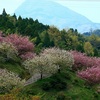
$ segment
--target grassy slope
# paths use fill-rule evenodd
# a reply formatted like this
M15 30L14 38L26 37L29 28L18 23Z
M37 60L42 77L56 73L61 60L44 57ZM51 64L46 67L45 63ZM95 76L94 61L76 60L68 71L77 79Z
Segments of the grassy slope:
M0 62L0 68L6 69L5 68L8 70L13 72L17 74L22 78L28 78L29 76L29 74L27 70L25 68L24 70L24 66L23 68L20 64L14 62L10 62L9 64L9 62L5 62L5 63Z
M31 96L37 95L41 97L41 100L58 100L56 99L59 95L63 95L67 98L64 100L100 100L100 96L96 91L96 86L93 86L87 85L84 83L86 82L77 77L75 73L70 70L66 69L68 70L63 71L65 72L58 73L53 76L52 77L41 80L39 80L36 82L23 88L22 89L19 93L18 91L17 97L20 97L22 100L26 98L28 100L29 97L29 100L31 100L30 97ZM6 68L11 71L16 73L20 76L24 78L28 77L29 74L27 72L22 66L17 63L13 63L14 62L10 63L0 63L0 68ZM44 87L48 85L51 81L52 80L54 81L52 82L56 82L56 84L54 83L51 84L54 84L55 86L50 88L51 89L46 90L42 90L44 89L42 88L44 83L48 83ZM66 83L65 88L66 89L58 89L60 81L61 82L62 82ZM63 100L65 99L61 99L59 100ZM56 87L58 88L55 88Z
M100 95L96 92L95 87L95 86L86 85L85 83L86 82L82 80L77 77L76 74L70 71L65 71L65 72L58 74L57 74L54 76L50 78L47 78L42 80L38 80L37 82L27 86L23 88L19 94L21 97L23 93L23 96L27 96L27 97L31 95L37 95L41 96L41 100L57 100L56 97L57 99L58 95L62 95L61 94L65 96L67 98L63 100L100 100ZM66 83L66 89L59 90L57 89L51 88L50 90L46 91L45 92L42 88L44 82L45 83L51 82L50 80L54 79L55 81L57 77L58 78L61 79L58 81L62 81ZM64 99L60 99L58 100L62 100Z

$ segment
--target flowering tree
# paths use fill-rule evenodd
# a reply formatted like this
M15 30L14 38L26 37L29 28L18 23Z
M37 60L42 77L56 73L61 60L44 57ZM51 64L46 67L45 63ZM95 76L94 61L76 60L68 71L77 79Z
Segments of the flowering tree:
M15 61L17 57L18 53L16 49L11 43L1 42L0 45L0 61L7 61L11 60Z
M83 53L76 51L71 51L72 54L74 58L74 64L73 68L74 70L85 69L89 67L98 66L100 63L100 58L92 57L90 57Z
M92 57L88 57L86 54L75 51L71 51L72 55L73 53L74 60L74 64L73 69L76 70L80 70L80 69L82 70L77 72L79 73L77 73L79 77L80 77L88 82L93 84L100 83L100 66L99 68L100 64L100 58Z
M33 51L34 47L33 42L32 44L29 40L29 37L17 35L18 34L11 34L7 36L4 40L6 42L12 43L16 48L20 57L25 60L33 57L34 55ZM25 56L24 57L24 55L25 55Z
M49 58L45 55L41 55L39 56L35 56L33 59L24 61L23 65L24 65L26 69L28 69L31 75L33 75L37 73L38 74L40 74L40 77L42 80L43 76L47 75L45 76L47 76L57 72L57 66L54 65L50 60L51 59L47 59Z
M43 51L43 55L47 55L50 59L51 61L52 59L52 63L56 65L57 67L58 65L58 71L61 72L59 71L66 68L64 67L72 67L73 63L74 65L74 60L72 54L65 50L62 50L58 48L48 48Z
M78 76L90 83L94 84L99 83L100 85L100 67L98 66L96 67L86 68L88 69L84 70L78 72Z
M10 72L8 70L4 69L0 69L0 93L7 91L8 91L14 87L17 86L15 87L23 86L23 85L25 82L25 80L21 80L20 76L19 78L18 75L14 74L16 73Z

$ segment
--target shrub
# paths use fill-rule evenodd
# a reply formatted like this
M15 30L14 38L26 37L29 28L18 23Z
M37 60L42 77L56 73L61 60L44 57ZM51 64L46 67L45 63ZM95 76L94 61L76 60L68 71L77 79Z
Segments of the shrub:
M29 58L30 56L30 58L34 57L34 55L33 51L34 47L33 42L32 44L29 40L29 37L19 35L15 34L11 34L9 35L6 37L5 37L4 41L7 42L12 43L16 48L20 57L23 59L24 58L25 60ZM24 54L26 56L23 57ZM31 56L30 54L31 52ZM32 54L33 52L33 56Z
M20 57L24 60L31 59L36 55L32 52L27 52L25 53L20 55Z
M66 89L67 85L67 83L63 80L65 79L61 79L63 78L59 76L61 75L56 74L58 75L54 75L51 77L50 78L47 82L43 82L42 85L42 89L46 91L54 89L58 91L60 91Z
M18 53L16 49L12 44L13 43L1 42L0 45L0 61L7 61L11 60L15 61L17 58Z
M86 70L80 71L78 72L78 76L85 80L89 83L93 84L100 83L100 67L98 66L96 67L87 68Z
M42 89L46 91L50 90L52 88L52 84L51 86L50 82L45 82L43 83L42 84Z
M32 100L41 100L41 97L39 96L32 96Z
M16 87L23 86L25 81L26 80L20 80L22 79L18 77L18 75L12 72L10 72L5 69L0 69L0 93L10 92L8 91L14 88L12 87Z
M7 94L0 96L0 100L17 100L15 95L11 94Z
M89 67L98 66L100 63L100 58L93 57L89 57L85 54L80 52L75 51L71 51L72 54L74 58L74 61L73 70L76 70L85 69Z
M59 92L57 95L57 100L66 100L66 97L64 93L63 92Z

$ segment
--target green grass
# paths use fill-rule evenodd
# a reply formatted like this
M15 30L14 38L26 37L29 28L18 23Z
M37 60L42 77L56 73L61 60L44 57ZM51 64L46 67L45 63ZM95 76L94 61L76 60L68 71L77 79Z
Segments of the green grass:
M98 85L92 86L88 84L83 80L77 77L75 72L72 71L68 69L65 70L60 73L57 73L54 75L48 78L43 79L36 82L27 86L26 86L23 88L17 93L15 91L15 95L17 95L17 98L20 98L20 100L31 100L31 98L29 97L36 96L40 96L41 98L41 100L100 100L100 94L96 92L96 89ZM0 68L4 68L8 69L8 70L18 74L23 78L28 78L29 74L24 68L20 64L13 62L11 63L8 62L4 63L0 63ZM61 99L56 99L59 98Z
M41 100L57 100L58 95L59 96L61 97L62 95L66 97L65 99L58 99L61 100L100 100L100 97L99 92L98 94L94 88L95 86L86 85L85 82L86 81L81 80L83 79L78 78L74 72L68 71L67 70L61 73L58 73L55 75L49 78L44 79L40 80L39 80L36 82L23 88L19 94L19 95L30 96L36 95L41 96ZM52 88L48 90L43 90L42 86L43 86L44 83L47 83L48 86L48 82L49 83L53 80L54 83L56 81L57 82L55 86L55 87ZM63 82L67 83L66 84L66 88L64 89L60 89L60 90L56 88L55 88L57 84L59 86L60 81Z

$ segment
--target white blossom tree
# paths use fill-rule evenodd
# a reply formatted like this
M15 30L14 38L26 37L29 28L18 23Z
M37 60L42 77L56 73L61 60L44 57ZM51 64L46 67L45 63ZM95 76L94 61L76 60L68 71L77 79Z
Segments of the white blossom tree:
M5 90L8 91L14 87L16 87L23 86L25 82L25 80L21 80L21 78L16 74L12 72L5 69L1 69L0 67L0 93L3 93L1 92Z
M5 61L12 60L16 60L18 53L15 47L10 43L5 42L1 42L0 45L0 61Z
M26 69L28 69L31 74L39 73L42 80L43 75L50 75L56 73L57 71L59 72L64 69L64 71L66 67L70 67L72 66L74 62L73 57L70 53L64 50L61 50L57 48L48 48L50 49L45 49L40 55L36 56L32 59L31 60L27 60L22 64L24 65Z
M65 50L62 50L58 48L48 48L43 51L43 55L47 55L52 61L52 63L56 65L57 67L58 65L58 70L59 72L64 69L68 67L72 67L73 63L74 65L74 60L72 54Z
M31 75L33 75L37 73L38 74L40 74L40 77L42 80L43 76L47 75L46 76L53 74L57 72L57 66L50 61L46 55L38 55L40 56L35 56L34 58L30 60L26 60L23 64L24 65L26 69L28 69Z

